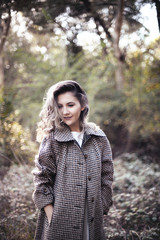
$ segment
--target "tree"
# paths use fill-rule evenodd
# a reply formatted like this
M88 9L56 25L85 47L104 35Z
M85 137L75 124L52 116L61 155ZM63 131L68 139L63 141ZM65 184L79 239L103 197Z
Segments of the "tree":
M92 19L94 22L96 27L93 31L99 35L105 49L105 52L107 52L109 48L113 48L115 56L117 60L116 75L116 85L118 90L123 89L124 81L124 76L125 56L126 52L125 49L121 49L119 45L120 39L120 35L122 27L123 19L125 20L125 24L129 24L129 32L135 31L138 28L142 27L142 26L135 17L139 14L140 6L137 1L121 1L123 0L115 1L91 1L87 0L75 1L72 0L68 1L64 1L62 5L61 1L52 3L46 0L46 6L45 11L43 10L44 15L40 14L40 12L35 13L35 16L30 16L33 21L36 25L32 25L32 30L37 30L36 24L41 25L41 33L46 32L47 19L49 26L49 32L51 28L51 22L53 22L52 29L59 27L66 36L69 43L67 46L67 48L72 57L82 50L77 46L77 38L78 34L82 31L89 30L87 23ZM64 22L64 14L67 14L68 18L69 19L65 18L65 25ZM78 30L75 26L80 24L80 28ZM73 37L71 38L68 37L68 32ZM105 33L105 38L101 36ZM70 18L73 18L72 22L71 23ZM59 13L55 10L58 9ZM113 34L111 31L114 29ZM36 21L38 17L39 21ZM63 4L64 8L61 7ZM58 18L55 16L59 16Z
M117 66L115 74L115 78L117 86L118 91L119 90L123 89L124 81L124 71L125 55L121 50L119 45L120 37L122 26L123 20L124 2L123 0L119 0L117 15L115 21L115 25L113 39L113 43L114 51L117 61Z
M11 20L11 10L9 5L7 3L6 5L5 13L4 15L1 11L0 14L0 87L1 89L4 85L4 70L3 55L3 51L5 43L9 33L9 31Z
M120 35L121 30L123 21L127 24L129 24L129 32L134 31L142 26L138 21L138 17L140 6L145 2L143 1L140 2L136 0L128 1L121 0L117 1L105 0L100 1L96 0L95 1L85 0L78 1L72 0L60 0L52 1L48 0L42 1L28 1L9 0L7 1L2 1L0 9L0 12L4 14L6 11L7 7L9 7L10 11L21 11L28 19L28 25L30 30L42 34L49 32L55 34L57 29L61 30L62 34L66 36L68 55L72 57L77 55L82 49L77 43L77 37L80 32L85 31L93 31L99 35L102 42L103 47L105 54L111 47L114 51L117 62L117 68L116 81L117 89L123 88L123 83L124 79L123 70L125 63L125 49L120 49L119 45ZM88 25L91 19L93 20L96 26L94 30L90 30ZM114 33L112 34L113 29L114 29ZM65 24L63 23L65 18Z
M24 13L26 14L33 8L37 6L37 1L29 0L24 1L14 0L13 1L9 0L1 0L0 5L0 87L3 88L5 87L4 65L4 61L3 52L5 48L5 44L7 40L8 34L9 36L9 31L11 24L12 16L12 12L14 11L19 12L19 11Z

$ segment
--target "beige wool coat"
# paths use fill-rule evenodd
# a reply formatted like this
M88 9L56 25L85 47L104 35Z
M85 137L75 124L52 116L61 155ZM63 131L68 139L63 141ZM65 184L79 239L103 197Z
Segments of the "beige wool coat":
M84 215L85 203L87 197L88 211L89 232L90 240L104 240L103 219L103 214L107 214L112 203L112 194L113 168L111 148L107 137L101 129L96 129L91 124L86 124L84 130L84 138L81 148L72 135L69 128L65 125L63 129L56 129L50 133L49 137L44 139L40 147L39 153L36 157L35 161L36 167L33 172L34 176L35 190L33 194L33 199L39 211L35 240L83 240ZM47 204L53 204L54 208L50 225L45 213L44 208Z

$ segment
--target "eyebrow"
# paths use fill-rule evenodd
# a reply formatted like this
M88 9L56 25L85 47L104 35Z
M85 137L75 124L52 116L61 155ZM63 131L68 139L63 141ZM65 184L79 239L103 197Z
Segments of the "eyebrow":
M68 102L65 104L75 104L75 102ZM64 104L58 103L58 105L62 105Z

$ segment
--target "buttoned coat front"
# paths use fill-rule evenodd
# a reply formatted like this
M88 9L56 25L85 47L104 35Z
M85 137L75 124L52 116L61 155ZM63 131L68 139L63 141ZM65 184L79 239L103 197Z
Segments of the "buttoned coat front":
M104 240L103 219L103 214L107 214L112 202L112 191L111 187L113 179L113 169L111 149L107 137L101 129L96 129L89 124L86 124L84 130L84 138L81 148L74 139L68 127L66 126L62 129L56 129L50 133L49 137L44 139L40 147L39 153L36 157L35 161L36 167L33 172L34 176L35 188L33 195L33 199L39 211L35 240L83 240L84 217L85 203L87 198L88 212L89 232L90 240ZM49 204L53 204L54 208L50 225L49 223L43 207Z

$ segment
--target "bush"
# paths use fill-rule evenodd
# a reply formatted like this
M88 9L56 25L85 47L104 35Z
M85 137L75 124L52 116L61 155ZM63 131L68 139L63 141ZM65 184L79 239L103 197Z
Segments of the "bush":
M30 129L24 129L18 120L19 112L18 110L13 110L12 102L13 100L14 91L11 90L13 89L9 89L8 88L6 96L5 94L1 95L0 102L0 133L1 131L0 140L0 167L4 166L9 167L13 162L16 163L24 163L30 162L33 158L35 151L36 147L37 147L35 143L31 141L31 136L29 130Z
M0 218L0 240L33 240L35 230L36 222L36 210L33 202L31 197L33 190L33 181L31 171L31 167L27 165L13 165L8 172L4 178L0 183L0 187L2 191L0 195L0 203L1 201L0 210L1 213Z
M153 240L160 240L160 210L159 191L160 183L156 180L160 178L160 172L158 164L146 164L141 161L135 154L123 154L122 156L114 160L115 170L115 179L113 187L113 194L114 204L105 220L106 230L107 239L111 240L118 240L122 239L133 240L139 239L144 240L148 239Z

